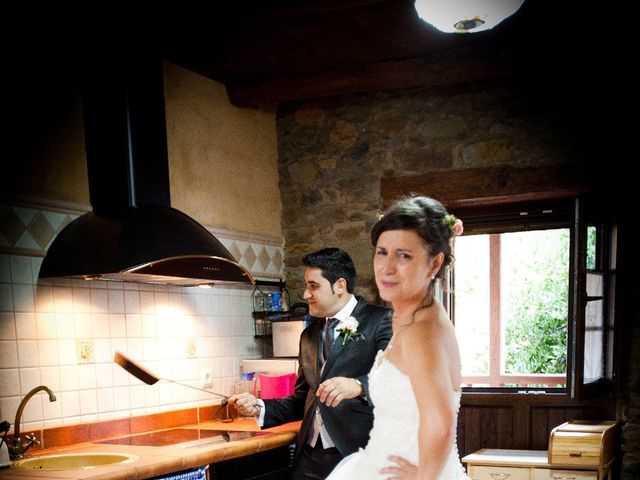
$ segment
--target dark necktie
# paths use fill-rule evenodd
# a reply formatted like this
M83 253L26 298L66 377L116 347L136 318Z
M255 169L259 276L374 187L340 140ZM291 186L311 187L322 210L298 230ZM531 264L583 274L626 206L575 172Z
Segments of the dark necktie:
M323 351L324 361L326 361L329 355L330 350L334 340L334 335L335 327L338 321L338 318L330 318L325 321L325 327L323 333Z

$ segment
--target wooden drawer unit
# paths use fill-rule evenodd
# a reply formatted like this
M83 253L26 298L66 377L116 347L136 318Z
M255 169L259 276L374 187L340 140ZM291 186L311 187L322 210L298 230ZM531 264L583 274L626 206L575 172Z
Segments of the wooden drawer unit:
M467 465L467 473L472 480L598 480L611 479L611 465L613 459L607 464L603 466L595 465L588 466L554 465L548 462L548 451L494 449L482 449L462 458L462 462Z
M482 466L470 466L468 470L468 475L474 480L532 480L531 475L531 469L529 468Z
M570 421L562 424L553 429L550 435L548 454L548 460L550 464L604 467L613 459L615 452L616 422L610 421Z
M531 480L598 480L598 471L551 469L534 469L532 472L532 476Z

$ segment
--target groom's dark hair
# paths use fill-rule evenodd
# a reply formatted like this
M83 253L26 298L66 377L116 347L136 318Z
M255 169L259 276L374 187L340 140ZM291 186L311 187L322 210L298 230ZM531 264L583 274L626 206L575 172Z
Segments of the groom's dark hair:
M353 293L355 285L356 271L353 261L349 255L343 250L339 248L333 247L327 248L308 254L303 257L303 263L306 267L319 268L322 270L322 276L329 281L333 291L333 285L339 278L345 278L348 293Z

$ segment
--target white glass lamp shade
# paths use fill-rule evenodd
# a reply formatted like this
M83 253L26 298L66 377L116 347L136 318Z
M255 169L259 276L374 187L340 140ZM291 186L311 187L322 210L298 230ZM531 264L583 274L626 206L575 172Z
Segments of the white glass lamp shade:
M525 0L415 0L415 8L419 17L443 32L450 33L474 33L490 29L517 11Z

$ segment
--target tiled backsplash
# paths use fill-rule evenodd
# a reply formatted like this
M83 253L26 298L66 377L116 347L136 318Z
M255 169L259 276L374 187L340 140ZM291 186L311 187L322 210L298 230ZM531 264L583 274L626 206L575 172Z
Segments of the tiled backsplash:
M209 289L116 282L90 282L67 279L37 280L42 257L24 254L24 242L17 253L4 237L0 251L0 419L13 422L20 399L34 387L43 384L49 386L57 396L57 401L50 403L46 394L39 393L29 401L23 415L24 429L36 428L153 413L178 408L210 404L215 397L171 382L161 381L152 386L141 383L112 361L118 350L160 377L202 388L207 372L212 381L210 391L231 394L243 359L269 356L271 347L262 339L255 339L252 315L252 288L241 286L219 286ZM257 242L250 239L217 237L232 253L246 256L245 264L258 278L277 278L282 269L282 247ZM22 236L16 236L16 223L12 226L16 243ZM8 207L0 206L6 216Z

